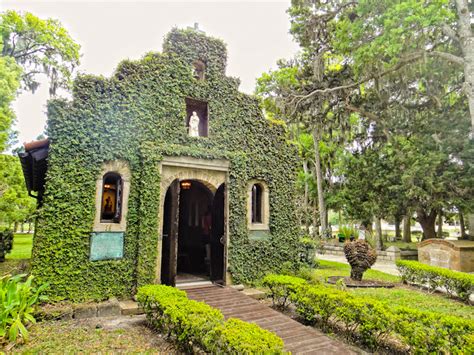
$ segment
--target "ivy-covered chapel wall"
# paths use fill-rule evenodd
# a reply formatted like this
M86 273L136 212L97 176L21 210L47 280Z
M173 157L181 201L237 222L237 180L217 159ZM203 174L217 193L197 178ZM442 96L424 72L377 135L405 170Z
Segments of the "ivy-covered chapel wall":
M126 297L132 295L137 286L155 281L160 219L159 212L160 190L159 164L163 156L187 156L209 159L226 159L230 161L228 194L229 204L229 269L235 282L248 282L271 270L277 270L283 262L296 259L298 232L293 205L297 154L287 142L284 127L265 120L255 98L238 92L238 79L225 77L226 49L223 42L195 31L174 29L168 35L163 46L163 53L150 53L137 61L122 61L111 78L82 75L75 80L72 101L53 100L48 103L48 134L51 140L44 204L39 213L33 249L33 270L38 282L49 282L51 299L67 298L76 301L106 298L112 296ZM96 180L104 161L123 160L129 163L132 176L131 181L123 259L108 261L89 261L90 239L94 221ZM252 179L265 180L270 192L270 234L260 239L252 238L247 228L247 182ZM188 137L186 125L186 97L208 102L209 137ZM199 59L206 67L205 80L195 80L192 63Z

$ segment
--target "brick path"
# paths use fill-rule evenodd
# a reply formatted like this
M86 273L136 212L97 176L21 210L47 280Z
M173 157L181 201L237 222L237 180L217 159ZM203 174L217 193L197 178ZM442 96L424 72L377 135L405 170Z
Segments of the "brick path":
M185 288L189 298L199 301L203 301L211 306L219 309L224 314L225 318L232 317L238 318L244 321L255 323L263 328L273 332L282 338L285 344L285 349L295 354L309 354L313 353L322 354L356 354L348 345L330 338L319 331L311 327L305 326L298 322L265 305L254 299L247 296L241 292L227 287L212 286Z

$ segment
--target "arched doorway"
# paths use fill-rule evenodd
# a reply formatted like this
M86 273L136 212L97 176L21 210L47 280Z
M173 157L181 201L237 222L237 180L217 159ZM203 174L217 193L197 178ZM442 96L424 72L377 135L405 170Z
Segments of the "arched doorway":
M177 283L199 282L209 280L222 282L224 275L225 209L225 185L221 185L215 194L205 185L197 180L176 180L171 183L166 193L163 214L163 230L161 264L161 283L173 286Z

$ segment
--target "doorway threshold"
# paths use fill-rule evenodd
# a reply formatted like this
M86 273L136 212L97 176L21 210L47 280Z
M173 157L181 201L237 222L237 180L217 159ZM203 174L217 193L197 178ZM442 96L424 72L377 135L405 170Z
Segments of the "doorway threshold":
M212 286L213 284L212 282L208 280L209 281L198 281L182 282L178 282L176 283L176 287L179 289L184 289L197 287Z

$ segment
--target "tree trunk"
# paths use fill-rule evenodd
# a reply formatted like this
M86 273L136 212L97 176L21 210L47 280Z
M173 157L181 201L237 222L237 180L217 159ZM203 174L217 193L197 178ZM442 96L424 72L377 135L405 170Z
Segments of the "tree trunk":
M18 229L18 222L14 222L13 232L16 233Z
M437 211L434 209L428 214L427 215L423 209L418 209L417 212L417 219L421 226L423 231L423 235L422 240L436 238L436 233L435 226Z
M32 223L30 220L28 223L28 234L30 234L32 230Z
M400 240L402 238L401 233L400 225L401 221L400 222L400 218L397 214L397 216L395 216L395 238L396 240Z
M305 229L307 232L309 225L308 215L309 205L309 187L307 179L308 173L308 164L307 160L303 160L303 170L305 175L304 190L304 223Z
M375 223L376 227L376 231L375 246L376 250L381 250L383 249L383 245L382 232L381 218L376 217Z
M438 224L437 237L441 239L443 238L443 231L442 227L443 223L443 216L441 208L438 214Z
M24 222L21 222L20 229L22 234L23 232L24 234Z
M459 38L459 42L462 50L464 62L464 90L468 99L471 121L471 131L474 135L474 36L472 31L471 16L469 9L468 0L456 0L456 5L458 16L458 26L457 33Z
M318 130L315 126L313 129L314 150L315 158L315 168L317 187L318 201L318 205L322 235L324 236L328 228L326 216L327 216L326 209L325 200L324 202L323 180L320 155L319 147L319 143L320 139Z
M313 206L313 211L312 215L313 221L312 226L313 224L313 236L317 236L319 235L318 230L319 225L318 216L318 210L317 205L315 202Z
M465 223L463 214L460 210L459 214L460 230L460 234L462 239L466 239L467 236L466 233Z
M411 217L412 216L408 215L403 218L403 241L409 243L411 242Z

